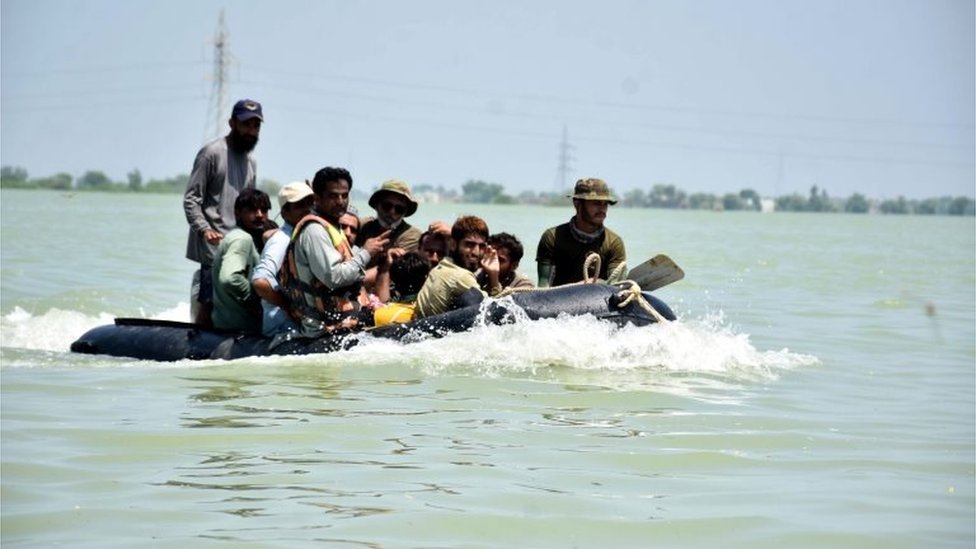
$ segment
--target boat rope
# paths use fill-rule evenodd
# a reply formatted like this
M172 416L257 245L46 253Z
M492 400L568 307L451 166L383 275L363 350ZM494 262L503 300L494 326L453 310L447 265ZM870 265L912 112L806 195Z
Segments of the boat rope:
M612 284L621 282L625 279L625 275L627 268L626 262L620 262L615 269L608 274L607 283Z
M585 259L583 267L583 283L593 283L597 282L601 266L602 258L597 252L591 252ZM624 280L625 274L627 267L626 262L621 262L608 274L606 283L613 284ZM591 266L593 273L592 279L590 276Z
M636 300L637 304L659 323L667 323L668 321L661 313L657 311L649 301L645 298L639 285L634 280L624 280L614 284L619 286L620 290L617 295L616 307L622 309L632 302ZM503 289L500 293L493 297L493 299L499 299L520 292L534 292L551 290L555 287L538 288L536 287L509 287ZM588 283L586 282L577 282L558 287L563 288L567 286L578 285Z
M601 268L602 258L595 252L589 254L586 258L583 265L583 283L594 283L598 280L598 276ZM591 279L589 274L591 267L595 265L593 277Z
M591 284L599 282L598 276L600 269L602 260L598 253L592 252L586 257L583 267L583 280L578 282L570 283L561 286L568 286L582 284ZM623 282L630 282L635 285L634 281L628 281L622 280L627 268L626 263L622 261L608 276L607 284L617 284ZM555 287L525 287L517 288L507 287L493 297L497 299L520 292L527 291L539 291L552 289ZM592 266L594 274L591 279L589 275Z
M499 299L517 293L531 291L546 291L552 289L551 287L540 288L538 287L533 286L529 287L506 287L500 292L491 298L495 299Z
M619 299L616 306L621 309L636 299L638 305L651 315L658 323L664 323L668 320L659 312L652 305L643 295L640 287L635 281L629 280L625 280L618 283L621 287L621 291L616 295Z
M586 257L583 267L583 280L578 282L570 283L559 286L560 287L584 284L591 284L599 282L598 276L602 260L598 253L592 252ZM549 290L556 287L527 287L517 288L507 287L493 297L497 299L516 293L524 291L536 291ZM622 263L612 274L618 276L618 272L626 268L626 265ZM591 269L595 264L594 275L590 278L589 273Z

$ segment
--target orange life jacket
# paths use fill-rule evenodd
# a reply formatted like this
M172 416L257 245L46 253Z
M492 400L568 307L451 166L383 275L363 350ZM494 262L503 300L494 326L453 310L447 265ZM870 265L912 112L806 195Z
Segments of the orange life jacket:
M332 289L313 277L312 283L303 282L298 275L295 246L302 231L311 223L318 223L325 229L333 245L346 262L353 257L350 245L342 232L325 219L314 214L309 214L300 220L294 229L279 276L279 283L283 293L290 305L291 317L299 319L310 317L321 322L324 330L337 326L358 308L356 298L359 294L360 284L340 288ZM309 300L315 304L314 309L310 310L308 306Z

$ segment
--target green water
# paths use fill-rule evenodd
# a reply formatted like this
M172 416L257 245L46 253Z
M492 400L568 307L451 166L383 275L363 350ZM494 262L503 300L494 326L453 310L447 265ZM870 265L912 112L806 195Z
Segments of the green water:
M687 278L656 293L680 315L673 325L616 330L589 319L565 319L487 329L407 346L382 341L330 356L164 364L67 353L71 340L113 316L184 317L192 264L181 258L186 234L179 197L3 191L0 276L0 423L2 427L2 541L4 546L160 547L973 547L976 509L976 225L973 218L727 213L611 209L608 225L622 234L634 263L663 251L685 268ZM533 250L541 230L569 218L563 209L423 204L415 218L418 225L468 212L485 216L492 229L513 232L526 243L523 271L534 274Z

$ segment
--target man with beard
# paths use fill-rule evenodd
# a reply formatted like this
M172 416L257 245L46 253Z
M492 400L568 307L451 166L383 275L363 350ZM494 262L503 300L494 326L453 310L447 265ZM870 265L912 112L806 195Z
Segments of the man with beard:
M381 253L389 242L389 230L365 241L362 247L353 247L340 228L340 218L347 212L350 192L353 183L351 174L343 168L327 167L316 172L312 184L314 195L314 210L296 225L287 254L282 283L290 303L293 317L300 319L302 336L315 337L328 332L355 327L358 323L359 304L358 299L366 267L372 257Z
M539 240L536 257L538 269L539 287L557 286L584 280L583 268L587 258L592 253L598 254L601 260L598 278L604 279L627 259L623 240L615 233L604 226L608 206L616 203L605 181L595 178L579 179L571 196L576 213L567 223L547 229Z
M375 209L376 217L363 223L358 236L358 244L362 245L366 239L371 238L385 231L390 230L391 247L400 248L407 252L418 250L418 244L421 234L420 230L410 225L405 219L416 212L418 204L413 197L409 186L406 182L394 179L383 182L380 186L371 196L368 202L369 206ZM377 258L374 258L374 266Z
M184 196L183 205L189 228L186 253L187 258L200 264L200 268L194 275L194 283L191 298L191 315L194 322L206 327L211 325L213 290L211 283L214 254L223 237L235 226L233 211L236 198L244 188L255 186L256 168L251 152L257 144L263 118L262 107L258 102L244 98L235 104L229 122L230 130L228 134L203 146L197 154Z
M451 229L451 239L449 243L449 255L439 262L430 272L417 297L415 317L421 318L443 313L464 304L477 302L486 295L480 288L475 272L480 267L486 274L488 281L488 295L494 296L501 292L502 288L499 279L499 264L497 252L486 244L490 233L484 220L475 216L462 216L456 220Z
M253 290L250 280L252 272L260 259L260 253L264 245L264 233L275 225L266 217L271 205L267 194L250 186L241 191L235 200L234 211L236 226L222 238L214 257L212 270L213 300L212 322L215 328L255 334L260 333L262 324L261 300L257 292Z

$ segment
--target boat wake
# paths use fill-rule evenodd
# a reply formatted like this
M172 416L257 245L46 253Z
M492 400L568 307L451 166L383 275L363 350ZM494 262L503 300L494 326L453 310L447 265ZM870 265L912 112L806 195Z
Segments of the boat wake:
M734 333L719 315L701 319L680 319L676 322L640 327L629 325L621 327L586 316L520 321L510 325L479 327L468 332L452 334L446 338L421 341L407 346L391 341L364 338L359 345L335 358L342 363L355 364L394 365L406 362L430 374L518 377L569 384L594 385L616 390L661 390L693 396L711 395L718 398L729 390L750 384L776 380L784 371L820 364L816 357L786 350L764 351L756 349L747 335Z
M470 331L405 344L392 340L359 336L359 344L346 351L325 355L246 358L237 362L244 363L340 368L346 367L411 368L433 375L458 375L516 377L549 382L605 387L617 390L663 390L695 395L726 393L728 389L777 379L782 372L819 363L818 358L785 350L759 350L752 343L748 334L733 331L720 313L701 318L680 318L676 322L640 327L628 325L620 327L587 315L531 320L523 318L512 324L475 327ZM15 349L67 353L72 341L87 330L113 321L109 314L90 316L78 312L53 309L37 317L18 307L0 319L0 344L7 359ZM158 363L105 357L72 357L67 363L121 366L164 367ZM32 362L29 352L17 352L16 360L4 360L4 366L47 366L52 363L50 355ZM184 320L190 315L185 303L147 318L162 320ZM205 367L219 361L177 362L170 367Z

